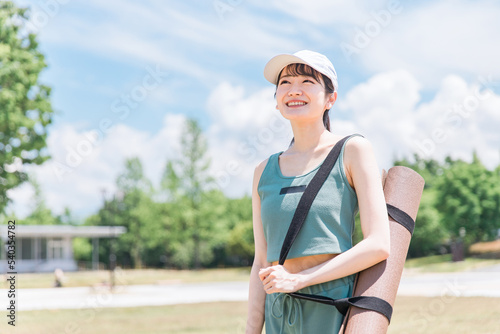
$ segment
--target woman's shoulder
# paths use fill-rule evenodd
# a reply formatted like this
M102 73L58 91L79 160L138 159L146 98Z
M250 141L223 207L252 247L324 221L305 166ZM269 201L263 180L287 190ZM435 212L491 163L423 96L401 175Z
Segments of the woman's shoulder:
M371 142L366 138L360 135L352 135L347 142L345 146L345 151L344 155L348 155L352 157L361 157L367 153L372 153L373 149Z
M262 161L255 167L255 171L254 174L257 178L257 175L260 179L260 174L261 176L263 172L269 161L269 159L272 157L268 157L268 158Z
M278 155L283 153L283 151L282 151L275 153L270 156L264 160L259 163L255 168L254 177L255 175L256 179L259 179L262 174L267 166L270 162L271 160L275 159Z
M373 168L377 170L378 169L371 142L363 136L352 136L347 142L344 149L343 160L344 168L344 172L351 187L355 188L354 179L355 175L365 174L366 171Z
M365 138L360 134L355 133L350 135L334 134L336 133L327 132L327 134L321 141L318 145L318 147L332 147L334 146L342 140L346 138L347 138L347 143L361 139Z

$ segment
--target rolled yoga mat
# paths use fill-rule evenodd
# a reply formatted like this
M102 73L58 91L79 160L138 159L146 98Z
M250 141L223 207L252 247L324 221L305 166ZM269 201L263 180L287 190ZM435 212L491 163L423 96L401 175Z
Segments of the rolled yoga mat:
M383 299L393 307L399 285L413 230L412 226L404 226L393 219L389 210L390 238L390 254L387 259L358 273L354 289L353 296L374 296ZM391 168L382 178L384 193L388 207L393 206L403 211L415 221L425 181L418 173L407 167L397 166ZM365 310L351 306L339 333L363 333L378 334L387 332L389 321L384 315L374 311Z

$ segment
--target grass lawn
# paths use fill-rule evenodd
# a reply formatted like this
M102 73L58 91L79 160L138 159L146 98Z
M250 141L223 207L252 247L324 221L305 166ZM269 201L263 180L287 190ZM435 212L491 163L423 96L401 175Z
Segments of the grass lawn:
M456 334L495 333L499 333L500 325L500 298L472 297L460 297L446 296L444 297L397 297L394 309L394 314L388 332L390 334L405 334L422 333L433 334L452 333Z
M228 302L224 303L208 303L153 307L94 309L77 310L31 311L19 313L15 329L7 325L4 319L0 324L0 333L14 334L87 334L139 334L174 333L185 334L189 333L216 334L230 333L235 334L244 333L246 310L246 302ZM437 297L433 298L419 297L397 297L395 310L388 334L440 333L497 333L500 326L500 299L496 298Z
M468 257L464 261L456 262L451 262L451 254L447 254L445 255L438 255L411 259L407 259L405 263L405 269L410 272L420 273L431 272L457 272L467 270L477 269L492 265L500 264L500 259L483 259Z

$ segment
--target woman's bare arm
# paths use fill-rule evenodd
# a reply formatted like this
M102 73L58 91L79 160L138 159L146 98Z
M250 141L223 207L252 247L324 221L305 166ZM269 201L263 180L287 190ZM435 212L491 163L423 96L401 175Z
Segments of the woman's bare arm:
M255 256L251 271L250 277L249 292L248 311L246 331L247 334L261 333L264 322L265 301L266 295L258 275L260 269L270 265L267 261L267 245L264 234L261 218L261 211L260 198L257 192L257 187L264 168L267 162L267 160L258 165L255 170L253 184L252 197L253 224L255 248Z

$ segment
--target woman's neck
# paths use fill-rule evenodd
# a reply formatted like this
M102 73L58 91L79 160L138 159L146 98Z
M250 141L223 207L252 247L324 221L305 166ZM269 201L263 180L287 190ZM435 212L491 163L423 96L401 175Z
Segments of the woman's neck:
M322 122L320 123L297 124L292 122L292 127L294 138L293 150L299 152L308 152L312 151L320 145L325 136L332 135L325 127Z

